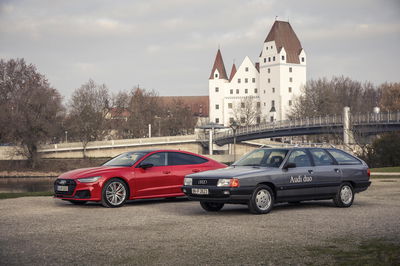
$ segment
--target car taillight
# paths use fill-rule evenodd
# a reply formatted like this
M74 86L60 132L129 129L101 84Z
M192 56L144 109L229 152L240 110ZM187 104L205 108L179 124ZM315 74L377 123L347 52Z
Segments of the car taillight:
M368 177L370 177L370 174L371 172L369 168L367 170Z

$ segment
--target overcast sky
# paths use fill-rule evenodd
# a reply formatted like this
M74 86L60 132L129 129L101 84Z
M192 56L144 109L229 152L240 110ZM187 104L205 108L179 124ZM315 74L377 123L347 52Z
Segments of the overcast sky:
M215 0L190 1L186 0L102 1L77 0L15 1L0 0L0 59L21 58L36 65L38 69L67 99L74 90L90 78L99 83L105 83L113 93L138 86L158 91L160 95L208 95L208 80L217 49L220 45L226 69L230 70L233 60L239 65L247 54L256 63L263 43L275 19L289 20L307 54L307 79L345 75L357 80L369 80L376 84L388 81L400 81L400 0L363 0L331 1L311 0L307 1Z

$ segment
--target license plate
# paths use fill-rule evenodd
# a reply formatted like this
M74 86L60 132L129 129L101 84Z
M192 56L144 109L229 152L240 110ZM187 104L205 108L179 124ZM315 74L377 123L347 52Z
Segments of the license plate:
M208 195L209 194L209 190L207 189L203 189L193 188L192 190L192 194L204 195Z
M68 191L68 186L62 186L58 185L57 188L58 191L64 191L64 192Z

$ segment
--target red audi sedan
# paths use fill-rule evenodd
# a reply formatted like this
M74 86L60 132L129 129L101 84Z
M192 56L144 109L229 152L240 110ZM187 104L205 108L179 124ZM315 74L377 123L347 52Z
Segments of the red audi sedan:
M144 150L128 152L119 155L98 167L78 169L67 172L59 176L54 183L55 197L61 199L69 201L74 204L84 204L88 201L95 201L100 202L106 207L121 207L127 200L153 198L163 198L184 196L181 190L183 183L184 176L188 174L227 167L226 165L202 156L188 152L173 150Z

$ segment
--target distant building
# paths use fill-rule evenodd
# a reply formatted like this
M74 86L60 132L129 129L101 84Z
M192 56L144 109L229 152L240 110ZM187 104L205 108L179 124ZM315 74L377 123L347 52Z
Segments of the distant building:
M275 21L270 31L265 40L258 61L254 64L247 55L238 68L233 63L229 77L227 74L220 49L218 49L209 79L209 99L210 106L209 111L210 121L227 126L237 117L238 108L244 107L243 102L251 100L255 108L259 108L259 113L252 124L268 121L283 120L287 118L287 114L296 96L300 94L300 89L306 84L306 54L299 41L289 22L281 21ZM241 117L239 123L244 121L246 117Z

